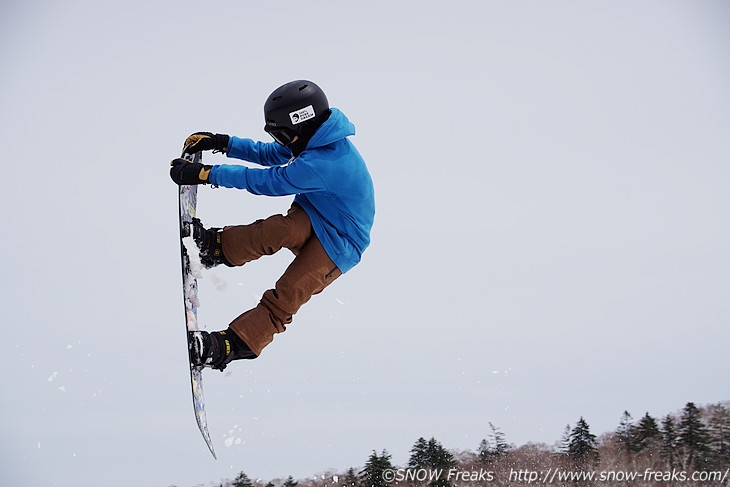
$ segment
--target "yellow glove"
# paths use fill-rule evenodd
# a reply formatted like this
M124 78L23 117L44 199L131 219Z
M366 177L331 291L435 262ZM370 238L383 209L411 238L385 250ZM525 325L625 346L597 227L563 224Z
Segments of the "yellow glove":
M224 134L215 134L208 132L196 132L188 137L185 141L184 148L185 152L189 154L207 150L212 150L215 152L226 152L230 137Z
M170 175L172 180L179 185L186 185L207 184L211 168L213 167L209 165L204 165L201 163L192 163L185 159L179 158L171 161L171 166Z

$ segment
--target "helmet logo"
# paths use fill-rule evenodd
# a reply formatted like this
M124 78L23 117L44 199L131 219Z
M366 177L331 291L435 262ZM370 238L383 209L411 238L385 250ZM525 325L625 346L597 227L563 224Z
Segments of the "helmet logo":
M289 113L290 118L293 125L296 125L305 121L311 119L315 117L315 112L313 107L314 106L310 105L306 107Z

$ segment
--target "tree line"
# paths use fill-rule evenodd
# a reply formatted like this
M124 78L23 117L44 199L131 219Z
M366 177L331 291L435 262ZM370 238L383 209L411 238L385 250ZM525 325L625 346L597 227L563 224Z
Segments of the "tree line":
M574 425L566 425L562 437L553 445L530 443L518 447L508 442L505 434L492 423L488 423L488 433L474 451L450 451L434 438L418 438L411 449L407 465L400 466L392 464L392 455L386 450L372 451L363 466L338 473L330 471L312 478L295 481L292 477L267 482L253 481L242 471L234 480L222 482L219 487L395 487L461 487L465 485L472 487L511 485L528 480L519 476L520 472L591 471L613 472L615 478L603 479L601 486L628 485L622 474L649 472L655 475L648 481L644 480L641 485L670 485L670 476L680 472L721 472L730 470L730 402L699 407L690 401L680 412L656 419L647 412L636 421L627 410L622 414L614 431L597 436L592 433L586 418L580 417ZM489 479L471 478L466 484L444 473L449 472L481 472L489 475ZM720 485L715 477L706 477L698 485ZM428 472L445 472L439 476L427 476Z

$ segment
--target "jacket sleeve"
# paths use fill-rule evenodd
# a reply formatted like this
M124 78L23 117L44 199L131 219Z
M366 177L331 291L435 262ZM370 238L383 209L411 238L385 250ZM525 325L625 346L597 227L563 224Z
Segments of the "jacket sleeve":
M212 184L229 188L244 189L254 194L272 196L283 196L327 190L326 185L322 179L306 161L297 159L288 165L257 169L236 165L218 165L213 167L209 176L209 180Z
M292 157L291 151L280 145L274 142L270 143L261 142L257 142L247 138L239 138L234 136L229 138L229 144L226 153L227 157L239 159L265 166L282 165L287 163Z

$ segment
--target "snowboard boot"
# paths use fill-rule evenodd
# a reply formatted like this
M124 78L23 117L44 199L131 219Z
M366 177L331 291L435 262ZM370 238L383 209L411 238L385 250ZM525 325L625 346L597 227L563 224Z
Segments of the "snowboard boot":
M207 268L211 268L221 264L232 267L225 257L222 250L221 235L221 228L215 228L205 229L199 218L193 218L191 223L184 222L184 230L185 235L192 235L195 242L200 251L200 255L201 263Z
M257 357L241 339L231 329L210 333L205 331L188 331L188 337L190 361L193 365L209 367L222 371L226 368L227 364L234 360L245 359L253 359Z

